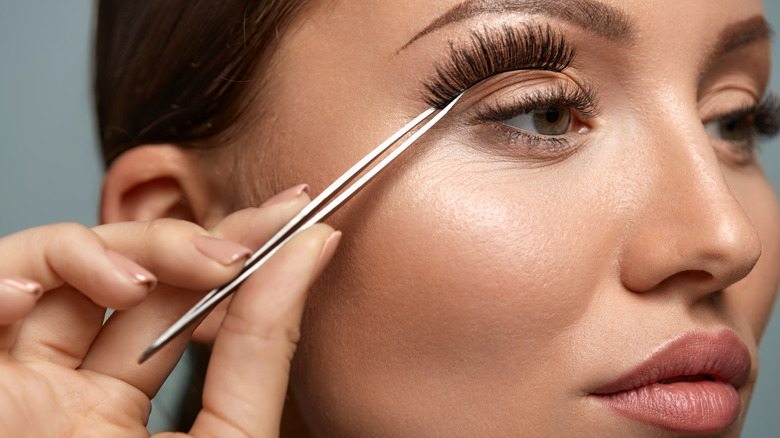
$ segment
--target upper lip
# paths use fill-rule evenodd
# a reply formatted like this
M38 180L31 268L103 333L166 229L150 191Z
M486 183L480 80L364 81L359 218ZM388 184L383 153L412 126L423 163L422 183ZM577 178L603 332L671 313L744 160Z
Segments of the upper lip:
M696 331L686 333L664 344L647 359L617 379L599 387L591 393L598 395L603 395L632 390L668 379L687 376L699 376L695 378L726 382L738 388L746 382L749 377L751 366L751 356L744 342L731 330L723 330L716 333Z

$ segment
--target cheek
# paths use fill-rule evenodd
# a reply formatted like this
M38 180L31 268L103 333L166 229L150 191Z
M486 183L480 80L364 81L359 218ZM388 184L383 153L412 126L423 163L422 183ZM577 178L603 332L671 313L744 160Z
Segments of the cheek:
M539 176L531 172L452 156L442 157L430 156L397 166L405 171L384 177L351 202L346 212L335 218L334 225L344 231L341 249L318 288L311 295L305 323L303 345L296 359L314 373L302 378L311 386L329 383L310 392L325 397L312 406L330 406L337 400L355 400L356 410L368 400L392 410L422 396L477 403L469 409L480 409L479 400L493 400L507 390L506 381L512 381L512 397L541 391L536 386L549 386L549 369L568 356L552 354L557 339L584 316L606 271L594 266L610 266L613 251L594 232L604 233L604 211L586 208L597 204L590 197L600 195L580 189L581 180ZM470 392L472 397L452 397L453 386Z
M545 339L576 320L588 298L587 294L577 294L571 278L585 275L575 261L579 248L571 230L577 229L557 209L558 203L546 203L547 194L542 191L531 196L528 185L521 191L521 182L510 176L470 169L436 178L437 166L430 166L418 172L430 177L396 185L393 195L395 208L376 210L382 219L364 221L379 227L356 230L355 241L361 245L349 259L361 261L357 269L369 275L354 277L357 289L365 292L366 305L377 306L391 314L392 327L413 337L412 351L425 352L420 344L445 345L457 354L461 350L506 349L506 341L517 333L524 333L528 340ZM419 324L435 330L415 330ZM376 303L376 292L380 293L382 303ZM473 360L480 360L478 354L472 354Z
M780 206L770 185L764 176L758 173L747 175L731 175L727 169L726 174L733 192L757 230L761 240L761 256L750 274L732 287L735 291L734 298L738 302L757 341L761 339L770 317L780 281L780 220Z

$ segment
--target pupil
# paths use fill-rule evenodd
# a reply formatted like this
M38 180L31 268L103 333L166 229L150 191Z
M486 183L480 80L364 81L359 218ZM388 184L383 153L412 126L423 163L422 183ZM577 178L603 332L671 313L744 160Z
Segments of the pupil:
M737 127L737 121L730 121L725 124L725 129L728 131L735 131Z
M546 110L545 114L545 118L548 123L554 123L560 119L560 114L558 109L554 107L550 107Z

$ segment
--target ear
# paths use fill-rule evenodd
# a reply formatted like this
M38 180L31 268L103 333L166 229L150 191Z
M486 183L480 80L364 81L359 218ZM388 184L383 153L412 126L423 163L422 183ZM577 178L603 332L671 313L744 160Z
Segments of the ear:
M101 223L125 221L143 221L166 217L192 221L205 226L216 221L223 213L219 205L214 203L215 199L208 183L196 161L197 157L195 152L175 145L168 144L137 146L119 156L107 171L103 184L100 219Z

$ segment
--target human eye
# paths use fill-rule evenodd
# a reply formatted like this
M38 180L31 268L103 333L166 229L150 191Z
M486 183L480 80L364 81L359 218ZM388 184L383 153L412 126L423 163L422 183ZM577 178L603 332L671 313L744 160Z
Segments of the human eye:
M588 128L584 120L597 114L596 92L586 84L578 82L565 73L577 52L567 42L564 34L548 25L522 24L518 26L505 25L497 28L484 28L474 31L468 41L459 43L450 42L449 58L435 67L436 74L425 83L424 98L430 105L441 108L466 89L476 102L466 112L467 125L479 125L490 130L490 137L505 140L506 148L494 147L499 153L523 158L546 160L563 156L574 149L570 138Z
M539 158L563 158L576 151L579 142L578 138L589 130L587 119L595 117L598 110L595 92L590 88L584 86L565 85L559 82L538 90L510 93L510 97L492 102L480 102L471 112L472 124L491 125L510 147L528 156Z
M572 109L566 106L557 104L552 104L543 109L524 113L502 121L501 123L519 130L528 132L538 136L558 136L567 133L572 122Z
M751 106L744 107L704 122L704 128L708 135L721 145L727 145L728 156L738 164L744 164L753 161L759 144L762 139L776 135L780 129L780 101L775 95L770 94L759 103Z

